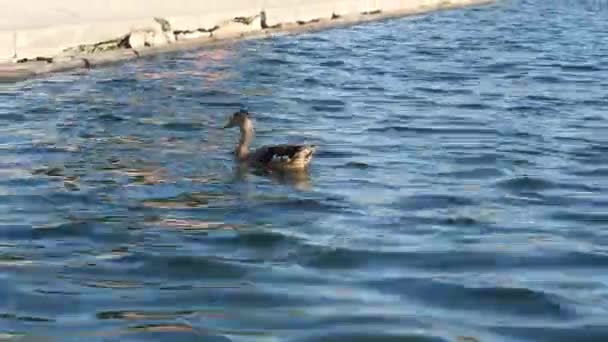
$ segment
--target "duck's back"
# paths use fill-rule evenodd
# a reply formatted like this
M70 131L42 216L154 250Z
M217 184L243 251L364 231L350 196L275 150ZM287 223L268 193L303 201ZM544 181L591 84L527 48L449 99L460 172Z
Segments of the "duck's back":
M315 151L316 147L313 145L297 145L284 144L278 145L264 146L255 151L250 158L253 163L266 167L282 169L301 169L306 167L310 162Z

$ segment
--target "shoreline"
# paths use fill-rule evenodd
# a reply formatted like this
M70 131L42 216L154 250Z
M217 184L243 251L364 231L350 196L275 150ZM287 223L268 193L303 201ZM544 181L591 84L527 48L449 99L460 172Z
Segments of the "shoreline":
M216 26L211 30L206 30L210 34L193 38L176 40L154 46L146 44L136 47L131 46L123 47L119 46L127 39L133 42L133 32L108 43L117 45L108 50L99 52L63 54L56 57L41 57L21 60L20 62L0 62L0 83L14 83L49 74L79 69L88 69L126 62L140 58L144 58L161 54L223 45L245 40L270 38L280 36L319 31L336 28L351 26L364 23L417 15L439 11L494 4L496 0L461 0L457 1L442 1L432 6L422 6L397 10L385 11L377 10L365 13L349 14L337 16L333 12L331 18L316 18L305 22L301 21L296 22L275 24L274 27L265 27L264 17L266 13L261 13L263 21L259 28L251 28L250 24L235 26L235 22L227 22L225 27ZM258 15L251 17L251 22L255 21L257 16L257 24L261 23Z

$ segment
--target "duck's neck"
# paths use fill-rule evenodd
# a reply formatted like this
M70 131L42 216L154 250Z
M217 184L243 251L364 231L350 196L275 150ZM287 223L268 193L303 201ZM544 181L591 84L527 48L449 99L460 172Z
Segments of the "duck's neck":
M246 121L240 126L241 136L238 145L235 152L236 156L239 160L243 160L248 158L249 153L249 148L253 139L254 134L253 127L252 123L250 121Z

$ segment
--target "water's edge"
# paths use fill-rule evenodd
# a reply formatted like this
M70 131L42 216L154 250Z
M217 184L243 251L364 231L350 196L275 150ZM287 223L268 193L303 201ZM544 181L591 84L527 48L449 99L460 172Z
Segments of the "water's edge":
M422 6L418 8L393 11L384 11L347 15L329 19L322 18L317 20L305 23L287 23L275 28L267 28L242 32L236 31L217 37L211 37L195 38L158 46L142 47L135 49L120 49L88 54L77 55L62 59L49 59L50 63L46 61L30 61L22 63L0 63L0 83L13 83L48 74L53 73L113 65L132 60L178 51L184 51L206 47L214 47L234 43L241 40L260 39L289 35L313 32L335 28L346 27L363 23L423 14L438 11L467 7L474 7L494 4L496 0L467 0L463 2L454 2L448 1L440 3L436 6Z

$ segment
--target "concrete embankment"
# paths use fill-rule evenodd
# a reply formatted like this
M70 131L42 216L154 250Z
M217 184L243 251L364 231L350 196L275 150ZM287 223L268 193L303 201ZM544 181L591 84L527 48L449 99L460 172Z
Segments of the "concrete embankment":
M324 29L391 17L397 17L451 8L491 3L495 0L257 0L182 0L176 1L152 0L59 0L31 3L12 0L0 0L0 8L4 9L0 15L0 81L16 81L47 73L79 68L89 68L170 51L196 48L208 45L229 43L233 41Z

